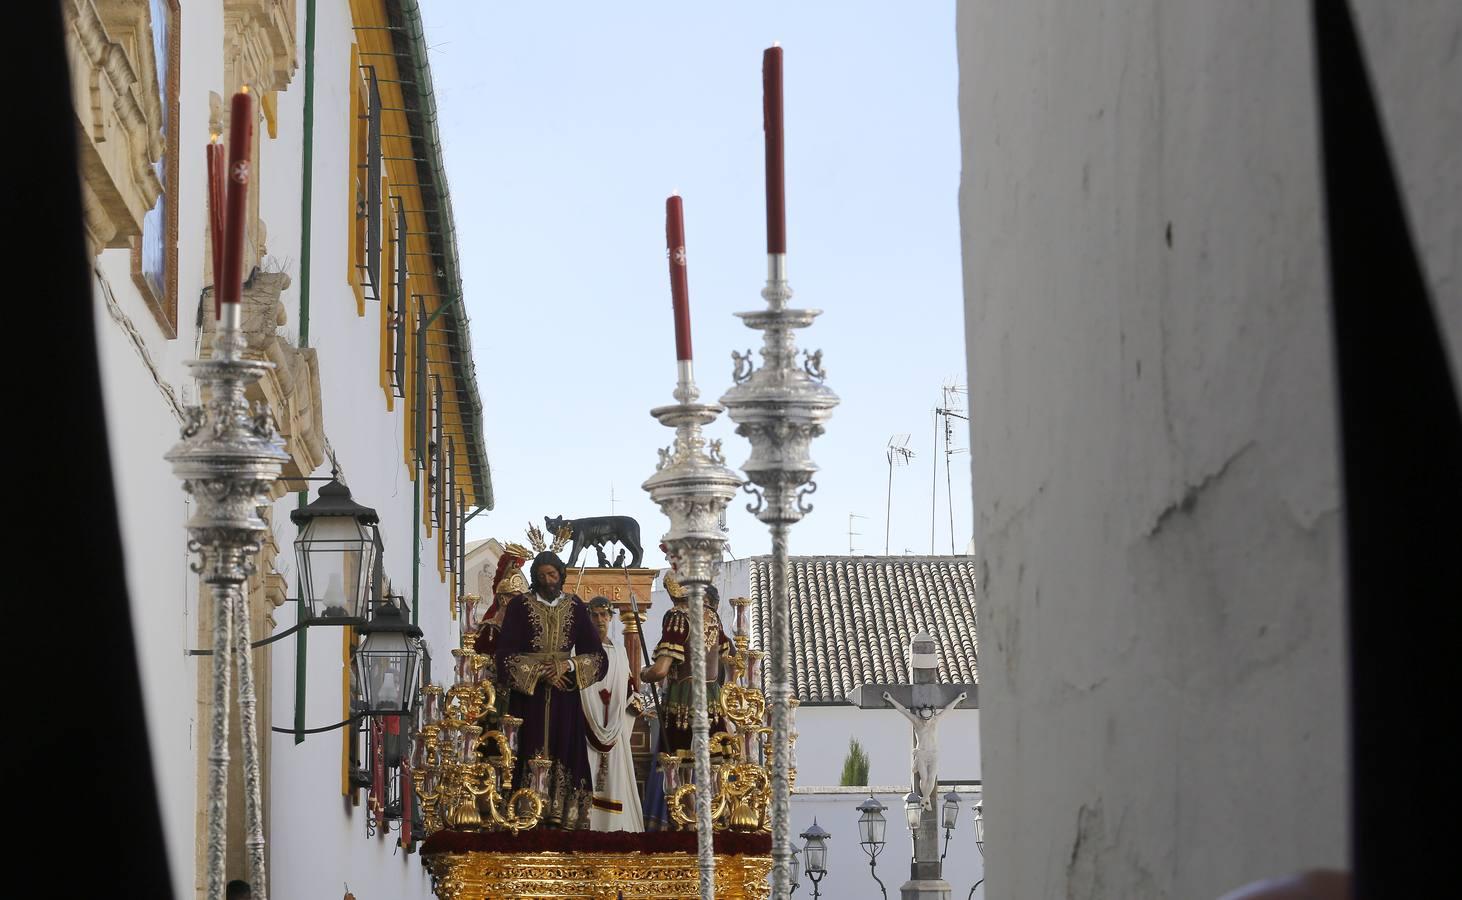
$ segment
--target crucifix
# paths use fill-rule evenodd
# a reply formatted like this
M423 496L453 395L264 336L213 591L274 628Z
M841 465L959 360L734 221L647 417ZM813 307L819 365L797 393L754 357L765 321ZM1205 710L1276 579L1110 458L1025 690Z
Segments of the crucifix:
M974 684L938 684L938 651L932 637L922 632L915 635L910 645L910 667L913 684L864 685L849 692L847 701L863 709L896 709L910 722L912 730L911 773L912 792L921 799L920 821L914 836L914 850L910 880L900 888L902 900L949 900L950 886L943 880L939 836L939 812L934 802L937 785L938 760L937 731L940 720L952 709L978 709L978 687Z

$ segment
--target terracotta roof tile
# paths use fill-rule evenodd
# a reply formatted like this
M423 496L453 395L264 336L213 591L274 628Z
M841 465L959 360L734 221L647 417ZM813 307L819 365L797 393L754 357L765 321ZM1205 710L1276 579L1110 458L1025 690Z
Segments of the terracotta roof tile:
M907 652L913 635L922 630L933 636L939 649L939 678L944 683L978 681L974 559L968 556L930 557L791 557L789 579L794 694L805 703L839 701L855 686L871 683L906 683L909 679ZM771 580L770 557L748 559L752 647L765 650L769 643Z

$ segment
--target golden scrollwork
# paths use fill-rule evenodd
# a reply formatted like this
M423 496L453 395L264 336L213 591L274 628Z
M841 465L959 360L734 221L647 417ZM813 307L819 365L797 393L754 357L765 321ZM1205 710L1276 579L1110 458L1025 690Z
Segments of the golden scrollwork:
M509 898L580 898L584 900L667 900L698 895L698 861L692 853L504 853L470 852L433 854L424 860L434 877L436 894L444 900L505 900ZM722 900L765 900L769 892L767 877L772 865L770 856L717 854L714 894Z
M767 706L765 696L758 690L732 683L723 686L720 699L723 712L727 720L736 726L738 732L758 727L766 720Z
M544 799L530 787L511 789L516 759L516 734L522 720L506 715L497 717L497 727L486 730L480 723L492 722L488 714L495 710L496 690L484 674L491 671L484 657L467 648L453 649L461 671L471 678L459 681L443 692L435 685L428 689L435 711L415 736L420 746L414 762L412 775L428 833L444 829L464 831L520 831L538 826L543 813Z

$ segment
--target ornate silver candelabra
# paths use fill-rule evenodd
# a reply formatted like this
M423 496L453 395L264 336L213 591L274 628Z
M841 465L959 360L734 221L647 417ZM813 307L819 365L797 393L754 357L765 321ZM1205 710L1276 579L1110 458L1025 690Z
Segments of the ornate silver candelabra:
M810 457L810 441L821 434L839 398L825 385L820 350L798 359L794 330L809 326L821 310L787 308L793 293L786 278L786 254L768 255L768 280L762 294L769 307L763 311L737 313L748 327L763 332L762 365L754 368L750 349L744 354L733 352L735 385L720 399L740 434L751 442L752 454L742 468L751 483L747 489L757 500L747 508L769 527L772 543L771 585L772 597L767 680L771 707L772 780L773 898L783 900L790 895L791 836L790 829L790 775L793 770L789 727L790 649L787 530L813 508L804 499L817 488L812 479L817 467Z
M254 569L254 557L269 526L259 511L270 502L269 492L289 458L277 436L266 404L250 405L245 390L274 365L266 361L243 359L245 340L240 327L240 303L224 303L210 358L188 362L203 392L203 404L186 407L180 442L165 456L197 507L188 524L190 551L199 554L193 567L210 587L214 602L212 673L212 730L209 759L207 813L208 896L214 900L223 900L225 893L226 811L231 666L237 667L244 770L246 842L252 896L258 900L267 898L260 777L248 613L243 585Z
M693 705L692 724L700 893L703 900L714 900L714 871L712 807L714 796L710 758L706 682L705 613L705 586L711 581L714 565L720 561L725 538L719 526L723 512L740 487L743 480L725 465L718 441L707 442L701 431L723 411L720 405L695 402L700 395L694 383L690 360L681 360L677 387L673 394L678 403L650 411L662 424L677 429L673 446L661 451L656 473L642 484L672 523L663 540L678 565L677 578L686 589L691 623L689 649L692 677Z

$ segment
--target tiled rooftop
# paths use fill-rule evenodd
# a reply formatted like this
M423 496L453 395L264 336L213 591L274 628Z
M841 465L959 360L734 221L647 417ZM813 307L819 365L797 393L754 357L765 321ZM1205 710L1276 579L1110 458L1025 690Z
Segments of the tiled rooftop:
M939 680L943 683L973 683L977 681L974 558L969 556L891 557L828 556L790 558L791 629L795 696L804 702L839 702L853 687L870 683L909 683L908 648L914 634L922 630L932 635L939 649ZM752 647L765 650L769 641L770 557L748 559Z

